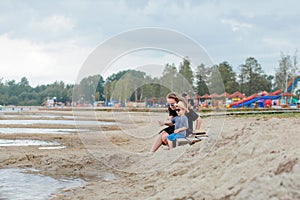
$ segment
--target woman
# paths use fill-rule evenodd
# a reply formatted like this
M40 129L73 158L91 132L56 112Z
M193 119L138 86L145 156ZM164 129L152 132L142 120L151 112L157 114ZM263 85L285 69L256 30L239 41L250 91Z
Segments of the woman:
M168 106L169 116L166 122L165 123L160 121L159 122L160 125L167 125L168 127L164 129L160 132L158 137L156 139L151 149L151 152L155 152L160 146L164 144L165 146L167 143L167 139L168 135L174 132L174 126L171 122L172 118L177 116L175 104L176 105L180 100L186 103L184 99L180 97L176 94L177 93L172 92L167 95L167 100ZM189 109L189 111L186 115L188 119L189 125L189 127L187 131L187 135L191 133L192 133L193 127L193 121L197 121L196 124L196 129L200 129L201 123L201 119L197 113L196 113L191 109Z

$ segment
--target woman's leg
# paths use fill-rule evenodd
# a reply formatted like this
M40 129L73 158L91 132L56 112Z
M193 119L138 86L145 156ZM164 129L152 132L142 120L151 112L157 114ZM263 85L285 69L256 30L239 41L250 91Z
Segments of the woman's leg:
M162 145L161 134L159 134L155 141L155 142L152 147L151 149L151 153L152 151L153 153L157 151L158 148Z
M167 145L168 144L167 141L167 137L170 135L166 132L162 132L162 134L161 138L163 143Z
M163 141L167 139L166 138L165 134L166 134L168 135L169 134L164 131L160 133L156 139L154 144L153 145L151 149L151 152L156 152L158 148L162 145Z

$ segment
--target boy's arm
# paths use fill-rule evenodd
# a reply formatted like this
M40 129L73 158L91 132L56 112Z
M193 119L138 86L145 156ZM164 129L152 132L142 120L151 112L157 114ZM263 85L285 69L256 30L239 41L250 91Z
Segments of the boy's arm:
M186 127L182 127L173 131L175 132L173 133L176 133L189 129Z

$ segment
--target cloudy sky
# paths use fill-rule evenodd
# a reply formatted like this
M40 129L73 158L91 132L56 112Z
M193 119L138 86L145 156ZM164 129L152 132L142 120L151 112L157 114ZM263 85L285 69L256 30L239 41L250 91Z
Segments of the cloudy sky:
M31 85L52 83L56 80L62 80L68 83L74 83L83 64L91 53L102 43L119 34L135 29L146 27L157 27L176 31L192 39L204 48L215 64L225 61L229 62L235 69L244 62L247 57L255 57L262 66L266 73L273 74L280 58L281 52L293 55L300 45L300 28L299 24L300 14L300 2L295 0L262 0L240 1L229 0L225 1L211 0L186 1L162 0L129 1L123 0L107 1L55 0L51 1L25 0L0 0L0 62L1 76L5 80L14 80L18 81L24 76L28 78ZM163 65L168 62L178 64L180 59L167 55L156 56L152 53L143 53L126 56L114 63L121 69L125 69L147 64L159 64Z

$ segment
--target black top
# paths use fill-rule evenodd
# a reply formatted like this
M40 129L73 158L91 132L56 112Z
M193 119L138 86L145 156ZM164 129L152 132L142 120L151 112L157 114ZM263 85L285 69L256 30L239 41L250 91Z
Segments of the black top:
M189 112L185 114L188 119L189 129L188 127L187 134L191 134L193 130L193 120L194 122L197 118L198 120L199 115L194 111L195 110L189 109Z
M169 116L172 116L175 117L179 115L177 113L176 110L172 110L168 105Z

